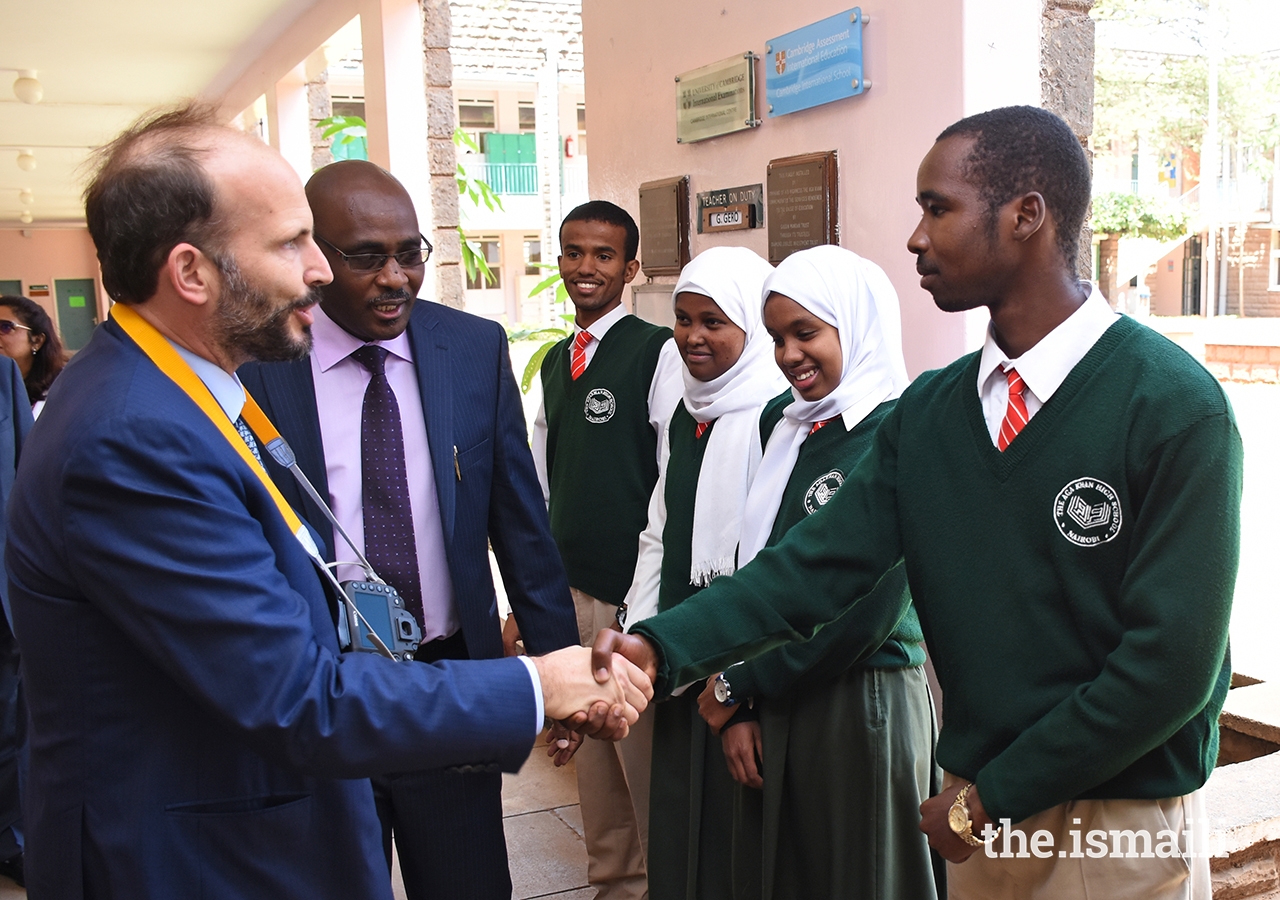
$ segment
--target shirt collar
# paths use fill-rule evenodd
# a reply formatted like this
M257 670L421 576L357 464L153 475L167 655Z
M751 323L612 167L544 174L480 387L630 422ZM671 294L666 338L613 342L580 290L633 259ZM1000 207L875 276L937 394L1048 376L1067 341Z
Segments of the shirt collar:
M591 334L592 338L598 342L602 340L610 328L628 314L624 304L620 304L585 329L580 328L575 321L574 328L574 336L584 330Z
M199 379L203 382L230 420L235 421L240 417L245 401L245 391L237 376L224 370L214 363L169 340L170 346L188 363Z
M1075 312L1016 360L1011 360L999 347L989 325L978 369L977 385L980 395L994 373L1009 366L1016 368L1027 388L1044 404L1049 399L1093 345L1116 320L1118 315L1096 287L1092 287L1088 297Z
M320 366L321 372L325 372L347 358L366 343L348 332L336 323L318 305L313 308L314 320L311 329L313 342L312 354ZM388 341L373 342L400 358L411 363L413 358L407 330L396 337Z

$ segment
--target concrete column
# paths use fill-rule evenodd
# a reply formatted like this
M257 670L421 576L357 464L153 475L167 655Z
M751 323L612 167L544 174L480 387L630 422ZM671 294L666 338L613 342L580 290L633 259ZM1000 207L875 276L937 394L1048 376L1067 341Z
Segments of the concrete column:
M416 0L361 0L359 7L364 70L365 116L367 126L369 159L388 170L400 180L412 198L423 234L428 234L433 218L434 195L428 170L427 135L427 106L424 92L423 35L423 11ZM421 294L428 297L435 296L434 267L429 266Z
M305 183L311 173L311 150L309 132L310 126L305 72L303 66L299 65L290 71L266 92L269 142L286 159Z
M465 301L465 287L461 262L461 245L458 231L459 213L456 176L457 158L453 138L456 120L452 81L453 67L449 50L452 24L449 0L422 0L424 20L421 32L425 66L425 98L430 187L432 199L431 238L435 247L433 259L436 281L436 300L456 308L463 308Z
M1092 159L1090 141L1093 125L1094 77L1094 21L1088 16L1094 0L1044 0L1041 37L1041 106L1064 117ZM1092 228L1087 221L1082 230L1077 266L1081 277L1087 279L1092 275Z
M541 194L543 205L543 226L541 239L544 261L551 262L559 255L559 226L563 216L560 162L560 125L559 48L554 44L549 44L545 51L545 59L539 76L535 104L537 153ZM555 293L547 290L539 304L540 318L543 323L553 323L552 299Z

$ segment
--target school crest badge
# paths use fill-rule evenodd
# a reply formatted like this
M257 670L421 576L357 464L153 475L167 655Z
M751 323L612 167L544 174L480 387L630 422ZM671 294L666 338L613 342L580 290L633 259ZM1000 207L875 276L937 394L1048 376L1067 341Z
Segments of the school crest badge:
M786 55L786 50L779 50L775 55L775 66L776 72L780 75L785 74L787 68Z
M1069 483L1058 493L1053 505L1053 515L1059 531L1066 539L1079 546L1093 546L1111 541L1119 534L1123 522L1122 510L1116 491L1107 483L1095 478L1080 478Z
M818 478L810 487L806 493L804 500L804 505L807 514L812 514L827 503L834 495L844 480L843 474L837 470L833 470Z
M585 401L584 415L587 421L593 424L601 424L610 420L616 411L616 401L611 392L603 388L594 388L588 394Z

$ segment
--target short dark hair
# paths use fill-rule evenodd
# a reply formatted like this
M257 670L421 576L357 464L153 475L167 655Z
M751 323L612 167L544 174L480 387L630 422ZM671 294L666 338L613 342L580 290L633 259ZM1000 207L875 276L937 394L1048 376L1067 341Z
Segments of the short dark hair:
M139 304L155 294L161 267L173 247L186 241L216 258L229 230L218 215L214 183L202 165L220 129L214 107L192 103L180 108L148 114L95 154L98 169L84 195L88 229L95 244L107 293L118 302Z
M65 366L65 353L62 343L50 317L43 307L25 296L13 295L0 296L0 305L13 309L18 319L30 329L29 336L44 336L44 342L33 355L31 367L24 381L31 404L44 399L52 382Z
M1055 220L1059 247L1065 261L1074 269L1077 260L1080 234L1091 199L1091 177L1089 161L1082 146L1065 121L1051 111L1029 106L1011 106L992 110L962 119L944 130L938 137L938 142L955 135L975 138L966 163L966 173L976 184L989 209L990 223L994 230L996 210L1016 197L1031 192L1038 192L1044 197L1048 210Z
M633 217L624 209L608 201L594 200L580 205L572 210L563 220L560 229L561 235L565 223L577 221L586 222L599 222L623 228L625 232L624 255L626 263L637 258L639 243L639 229Z

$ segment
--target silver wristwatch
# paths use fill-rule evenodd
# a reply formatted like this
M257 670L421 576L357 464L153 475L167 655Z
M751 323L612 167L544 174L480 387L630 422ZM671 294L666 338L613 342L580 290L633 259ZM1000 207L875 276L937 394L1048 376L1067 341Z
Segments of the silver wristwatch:
M729 707L736 705L739 701L733 698L730 684L726 678L724 671L715 678L713 685L713 694L716 700L724 706Z

